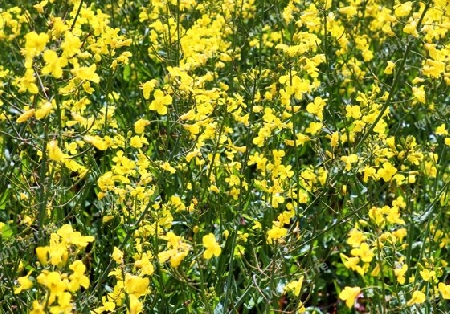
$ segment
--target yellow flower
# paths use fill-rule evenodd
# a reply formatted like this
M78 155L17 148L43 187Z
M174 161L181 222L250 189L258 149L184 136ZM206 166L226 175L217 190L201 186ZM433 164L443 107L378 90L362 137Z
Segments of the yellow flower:
M221 254L221 248L217 242L215 237L212 233L208 233L210 234L203 236L203 246L205 247L204 256L205 259L211 259L213 255L217 257Z
M95 71L96 71L96 65L94 64L88 67L78 67L71 70L72 74L76 77L83 81L91 81L95 83L99 83L100 79L98 75Z
M172 97L169 95L164 95L163 91L159 89L156 89L154 93L154 98L155 98L151 103L149 107L150 110L153 110L158 112L158 114L162 115L166 115L167 113L167 106L171 104L172 102Z
M423 292L419 291L415 291L413 294L412 299L408 301L407 305L410 306L416 304L423 304L421 303L425 302L425 294Z
M354 305L356 297L360 294L361 290L359 287L345 287L343 291L339 294L339 298L344 301L345 301L348 308L350 308Z
M47 147L49 159L60 162L62 159L66 158L66 154L63 154L63 153L60 148L59 148L56 140L53 140L48 143L47 142Z
M404 3L399 5L396 7L394 12L397 17L405 17L409 15L409 13L412 9L412 2L410 1Z
M150 122L148 120L144 119L139 119L139 120L135 122L135 132L136 134L140 134L144 133L145 129L146 126L150 124Z
M74 273L69 276L70 283L68 289L72 292L74 292L80 289L80 287L84 287L86 289L89 287L90 283L90 279L86 276L84 274L86 270L86 268L84 264L79 260L75 260L69 267L73 272Z
M56 78L61 78L63 73L62 68L66 66L68 62L66 58L64 57L58 57L57 53L55 51L51 50L46 50L43 55L44 61L45 61L45 65L42 69L41 73L45 75L48 74L54 75L52 76Z
M37 34L35 31L28 33L25 36L25 55L31 57L37 56L40 53L44 50L46 45L49 40L49 36L45 33L41 33Z
M436 278L436 274L434 270L430 271L429 269L425 269L421 271L420 270L420 274L424 281L428 282L429 281L434 279L432 278Z
M353 164L358 162L358 156L355 154L351 154L348 156L343 156L342 155L341 160L346 163L346 171L350 171Z
M287 235L287 229L285 228L281 228L277 226L275 226L267 232L267 243L271 244L272 242L273 244L273 240L277 240Z
M18 123L20 123L25 122L31 118L32 117L33 117L35 113L35 109L29 109L25 111L16 119L17 124Z
M391 61L388 61L388 65L387 66L384 70L384 74L392 74L393 72L394 67L395 69L395 63Z
M130 311L127 313L132 314L136 314L141 313L143 312L144 306L141 301L139 301L138 297L134 296L136 295L131 294L129 297L130 303Z
M346 107L346 118L350 118L359 119L361 116L360 106L354 105L356 106L349 105L347 106Z
M112 256L113 260L117 262L116 263L120 264L122 262L123 256L124 255L122 251L116 247L115 246L113 252Z
M408 266L407 265L403 265L401 266L403 267L394 269L394 274L396 275L398 283L402 285L405 283L405 274L408 268Z
M362 243L360 247L351 250L351 254L354 256L360 257L362 261L367 262L371 262L373 258L374 254L367 243Z
M387 162L386 162L384 163L383 164L383 168L378 169L377 174L381 179L382 177L385 182L386 182L390 181L395 174L396 174L397 170L391 163Z
M286 291L290 291L291 292L297 297L299 296L302 288L303 277L301 277L297 280L295 280L290 282L286 285L284 290Z
M39 109L36 110L35 115L36 119L40 120L46 117L51 113L53 106L53 104L52 103L47 101L42 105L41 105Z
M15 295L16 294L20 293L23 290L27 290L32 288L33 286L33 282L29 279L28 275L26 276L17 278L18 284L19 282L19 287L17 287L14 291Z
M157 82L154 78L153 80L145 82L145 83L141 85L141 89L143 90L143 95L146 100L148 100L150 97L150 93L153 91L157 84Z
M444 299L450 299L450 285L447 285L441 282L438 285L438 287L439 291Z
M360 246L361 242L365 241L367 237L364 234L364 233L354 228L349 232L349 237L347 241L347 243L353 246L353 247L357 247Z
M311 135L315 135L316 133L320 131L323 125L322 123L318 122L310 122L308 128L306 128L305 132L311 134Z
M448 134L448 130L447 132L445 124L442 124L436 128L436 134L439 135L446 135Z
M32 311L31 309L30 314L44 314L46 313L45 308L45 306L40 304L39 301L33 301L32 304Z
M143 295L147 294L147 292L149 284L149 278L145 277L143 278L138 276L132 275L127 273L125 276L125 292L131 295L135 295L137 297L143 296Z

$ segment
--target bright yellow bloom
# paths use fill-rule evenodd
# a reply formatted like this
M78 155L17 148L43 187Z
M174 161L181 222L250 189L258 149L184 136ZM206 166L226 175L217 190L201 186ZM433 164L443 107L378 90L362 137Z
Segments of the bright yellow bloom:
M16 119L17 124L18 123L20 123L25 122L31 118L32 117L33 117L35 113L35 109L29 109L25 111Z
M362 243L360 247L359 248L355 248L351 250L351 254L354 256L360 257L362 261L367 262L371 262L373 258L374 254L367 243Z
M421 271L420 270L420 274L424 281L428 282L433 280L433 278L436 278L436 272L433 270L425 269Z
M164 95L163 91L159 89L156 89L154 93L154 98L155 98L151 103L149 107L150 110L153 110L158 112L158 114L162 115L166 115L167 113L167 106L171 104L172 102L172 97L169 95Z
M145 277L141 277L133 275L127 273L125 276L125 292L131 295L135 295L137 297L144 296L148 291L149 281L150 283L149 278Z
M302 288L303 278L304 280L303 276L296 280L292 281L287 284L284 289L285 291L289 291L291 292L297 297L299 296Z
M353 164L358 162L358 156L355 154L351 154L348 156L342 156L341 159L343 161L346 163L346 171L350 171L352 167L352 163Z
M25 36L25 55L30 57L34 57L41 53L45 48L45 47L49 40L49 36L45 33L41 33L37 34L35 31L28 33Z
M135 133L140 135L140 134L144 133L145 129L146 126L150 124L150 122L148 120L144 119L140 119L136 121L134 127L135 125Z
M386 182L390 181L395 174L396 174L397 170L391 163L387 162L384 162L382 168L378 169L377 174L380 178L384 178L382 179Z
M423 292L419 291L414 291L411 301L410 299L407 304L409 306L416 304L423 304L421 303L425 302L425 294Z
M17 278L18 284L19 282L19 287L17 287L14 291L15 295L16 294L20 293L23 290L27 290L32 288L33 286L33 282L29 279L28 275L26 276Z
M215 237L214 234L210 233L207 235L203 236L203 244L206 250L204 252L204 258L207 259L211 259L213 255L217 257L219 256L221 252L221 248L217 242Z
M94 64L88 67L78 67L71 70L72 74L79 79L83 81L91 81L95 83L99 83L100 79L98 75L95 71L96 71L96 65Z
M354 304L357 297L361 292L361 291L360 287L345 287L343 291L339 294L339 298L344 301L345 301L348 308L351 308Z
M402 285L405 283L405 275L408 268L408 266L407 265L403 265L401 266L403 267L394 269L394 274L396 275L398 283Z
M363 232L360 231L355 228L353 228L349 233L349 237L346 242L354 247L356 247L360 246L361 242L365 241L367 237L365 236Z
M275 226L267 232L267 243L271 244L275 240L277 240L287 235L287 230L288 229L276 226Z
M60 162L62 159L67 157L67 155L62 152L60 148L59 148L56 140L53 140L47 143L47 148L49 159Z
M396 7L394 12L397 17L407 17L412 9L412 3L411 1L407 1L407 2L401 4Z
M440 292L443 298L447 300L450 299L450 285L447 285L442 282L441 281L438 285L439 292Z

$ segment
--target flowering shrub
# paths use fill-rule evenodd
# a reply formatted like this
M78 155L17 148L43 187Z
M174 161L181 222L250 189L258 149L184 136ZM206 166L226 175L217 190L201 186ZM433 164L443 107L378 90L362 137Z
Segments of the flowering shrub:
M450 56L450 3L446 1L286 1L123 1L45 0L40 2L2 3L0 10L0 169L0 248L0 291L2 312L47 313L324 313L447 312L450 308L449 254L450 172L449 156Z

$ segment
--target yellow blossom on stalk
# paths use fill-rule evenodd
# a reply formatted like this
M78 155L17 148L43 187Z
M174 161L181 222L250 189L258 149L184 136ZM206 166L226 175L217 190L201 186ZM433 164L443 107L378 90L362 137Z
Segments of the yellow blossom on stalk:
M68 290L72 292L78 291L82 286L85 290L89 287L90 283L89 277L85 276L86 267L81 260L75 260L69 267L73 272L73 274L69 275L69 278L70 282L68 286Z
M412 88L414 97L421 103L425 104L426 102L426 98L425 89L424 85L419 86L421 87L415 87L415 86Z
M167 113L167 106L171 104L172 102L172 98L169 94L165 95L163 91L159 89L156 89L154 93L154 98L155 98L151 103L149 107L150 110L153 110L158 112L158 114L162 115L166 115Z
M407 269L408 271L408 266L405 264L398 268L394 269L394 274L396 275L398 283L402 285L405 283L405 276Z
M46 100L35 112L35 116L37 120L43 119L44 118L48 116L51 112L53 108L53 104L51 102L47 101Z
M388 64L384 70L384 74L392 74L393 72L394 67L395 69L395 63L391 61L388 61Z
M432 280L436 278L436 272L433 270L425 269L421 271L420 270L420 274L423 280L427 282L430 281L434 281Z
M140 88L143 90L143 95L146 100L148 100L150 97L151 92L153 91L157 84L158 83L157 80L153 79L153 80L145 82L146 83L142 84Z
M143 253L142 257L139 259L135 261L135 267L139 269L142 269L142 273L145 275L152 275L154 272L154 267L150 260L151 256L151 254L149 253Z
M81 52L82 42L79 37L70 31L65 31L64 34L64 40L61 44L61 49L63 50L62 55L62 57L69 58L70 58L77 54ZM59 30L57 31L63 31L61 30L63 29Z
M46 314L47 312L45 310L45 304L43 305L38 302L40 301L36 301L36 300L32 302L32 310L31 308L30 314Z
M361 291L360 287L345 287L343 291L340 292L339 297L341 300L345 301L348 308L351 308L355 303L355 301L357 297L361 292Z
M17 278L18 284L19 282L19 287L17 287L14 291L15 294L17 294L21 292L23 290L27 290L32 288L33 286L33 282L29 279L29 275L26 276Z
M386 182L390 181L395 174L396 174L397 170L391 163L387 162L385 162L384 164L383 162L383 167L378 169L377 174L380 178L381 178Z
M143 133L144 133L145 129L146 126L150 124L150 121L142 118L135 122L135 133L139 135Z
M392 233L392 234L396 239L399 243L402 243L404 238L406 237L407 233L407 232L406 228L401 228L393 232Z
M315 97L314 102L309 103L306 108L307 112L308 112L315 115L320 119L318 120L323 120L323 110L326 105L326 104L325 100L320 97Z
M423 74L429 77L435 78L439 78L445 71L446 64L444 62L427 59L424 66L423 65L422 72Z
M62 68L66 66L68 62L66 58L64 57L58 57L57 53L55 51L51 50L46 50L43 55L44 60L46 65L42 68L41 73L45 75L50 73L53 77L57 78L61 78L63 73Z
M138 297L133 294L132 293L129 297L130 303L130 309L129 313L132 314L142 313L144 306L142 302L140 301L139 301Z
M213 255L217 257L219 256L221 252L221 248L217 242L215 237L214 234L210 233L207 235L203 236L203 244L205 248L204 254L204 258L207 259L211 259Z
M277 240L287 235L287 229L282 227L279 227L275 225L267 232L267 240L266 238L267 243L271 244L275 240Z
M176 169L169 164L168 162L164 162L161 166L162 169L173 174L176 172Z
M289 291L293 293L294 296L298 297L300 294L302 288L303 278L304 280L303 276L296 280L292 281L287 284L284 289L285 291Z
M121 264L123 260L124 253L119 249L116 247L115 246L113 252L112 257L113 259L116 263Z
M130 139L130 146L137 148L142 148L144 145L148 145L149 144L145 136L138 136L136 135Z
M354 105L356 106L349 105L347 106L346 107L346 118L350 118L359 119L361 116L360 106Z
M98 75L95 71L96 71L96 65L94 64L88 67L79 67L79 66L71 70L71 73L77 78L83 81L91 81L95 83L99 83L100 79Z
M30 119L30 118L34 116L35 112L35 109L26 109L16 120L16 122L19 123L25 122Z
M40 32L42 33L37 34L37 33L33 31L34 32L30 32L25 35L25 46L24 55L32 58L44 51L45 47L49 40L49 36L45 33Z
M90 143L96 148L99 150L104 150L108 149L108 145L105 140L104 140L100 137L96 135L94 136L89 135L85 135L84 137L84 141L88 143Z
M438 135L446 135L448 134L448 130L447 132L445 124L441 124L441 125L437 127L435 133Z
M94 241L94 237L92 236L82 236L80 232L78 232L74 231L74 230L70 224L64 224L57 232L57 234L64 243L71 245L75 245L80 248L85 248L88 244L90 242Z
M306 128L305 132L310 134L313 135L314 135L320 131L323 125L322 123L318 122L310 122L308 128Z
M450 299L450 285L446 285L445 283L441 282L438 285L439 292L440 292L443 298L447 300Z
M363 181L364 183L368 183L369 177L376 178L376 172L377 172L375 168L366 166L363 170L364 174Z
M39 93L39 89L37 85L36 84L36 78L33 69L27 69L23 77L16 77L14 82L19 88L18 93L23 93L28 92L32 94L36 94Z
M348 156L343 156L342 155L341 160L346 163L346 171L350 171L352 167L352 163L353 164L358 162L358 156L355 154L351 154Z
M407 2L401 4L395 7L395 8L394 12L397 17L405 17L409 15L409 14L412 9L412 3L411 1L407 1Z
M353 16L357 16L358 14L357 10L355 6L349 6L345 7L339 8L339 12L346 15L347 17L348 18L352 18Z
M145 277L141 277L133 275L127 273L125 276L125 285L124 283L125 292L131 295L135 295L136 297L140 297L146 295L148 291L149 281L150 283L149 278Z
M361 243L362 242L366 240L367 238L364 234L364 233L355 228L353 228L349 233L349 237L346 242L354 247L359 247Z
M416 304L421 304L425 302L426 298L424 293L420 291L414 291L412 298L407 303L408 307L409 306Z
M56 140L53 140L47 143L47 147L48 155L49 159L59 162L63 160L61 159L67 158L67 155L63 153L59 147L58 148L58 144Z
M362 243L359 248L355 248L351 250L351 254L356 257L359 257L362 261L367 262L371 262L373 258L374 254L367 243Z

